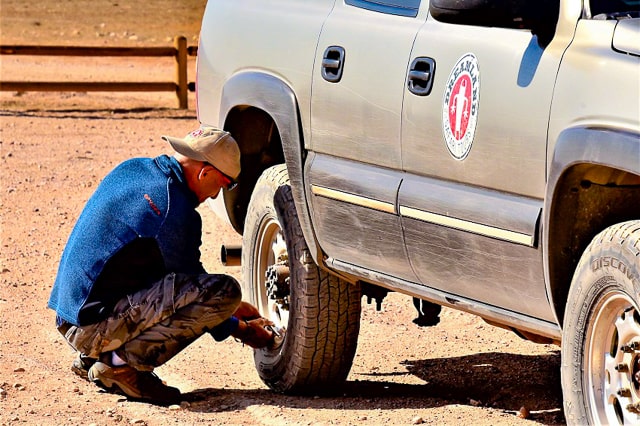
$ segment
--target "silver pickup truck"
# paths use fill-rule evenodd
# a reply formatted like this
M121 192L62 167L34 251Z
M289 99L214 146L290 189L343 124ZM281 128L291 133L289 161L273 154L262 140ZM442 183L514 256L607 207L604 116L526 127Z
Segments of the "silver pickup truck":
M381 302L389 290L413 297L422 316L432 306L446 306L471 313L532 341L561 344L563 396L566 420L571 424L628 424L640 422L640 18L639 0L233 0L209 0L203 19L197 65L197 104L199 121L224 127L236 137L242 153L242 170L237 191L225 192L212 206L243 238L241 257L244 296L275 321L281 332L273 347L255 352L255 364L263 381L277 392L302 393L336 389L347 377L357 345L362 296ZM223 255L231 261L240 250L223 247Z

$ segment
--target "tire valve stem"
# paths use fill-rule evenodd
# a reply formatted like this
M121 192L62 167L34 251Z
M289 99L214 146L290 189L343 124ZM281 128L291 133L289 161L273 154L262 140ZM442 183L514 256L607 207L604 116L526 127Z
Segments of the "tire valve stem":
M631 397L631 393L630 389L626 388L622 388L617 391L618 396L627 398L630 397Z
M615 366L615 370L619 372L628 372L629 370L628 366L625 364L622 363Z

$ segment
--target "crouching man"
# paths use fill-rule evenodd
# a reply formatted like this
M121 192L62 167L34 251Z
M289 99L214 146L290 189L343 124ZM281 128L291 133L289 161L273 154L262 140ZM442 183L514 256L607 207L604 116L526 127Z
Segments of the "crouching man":
M203 224L196 208L209 197L216 198L222 189L232 190L240 173L240 153L237 143L229 133L213 127L202 126L182 139L163 137L176 151L173 156L162 155L155 158L136 158L125 161L106 176L86 204L70 236L61 258L48 306L56 311L56 327L78 354L72 365L72 371L111 392L123 394L130 398L162 404L172 404L180 401L180 391L164 383L152 372L206 332L219 341L231 336L256 349L269 345L274 337L266 326L272 323L261 316L255 307L242 301L239 283L232 277L221 274L207 274L199 258Z

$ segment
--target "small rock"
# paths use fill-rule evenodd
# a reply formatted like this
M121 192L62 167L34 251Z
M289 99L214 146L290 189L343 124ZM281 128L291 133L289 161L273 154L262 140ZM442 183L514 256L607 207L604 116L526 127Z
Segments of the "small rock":
M177 404L173 404L168 407L169 410L173 411L177 411L182 409L182 407L181 406Z
M146 421L142 419L131 419L129 423L130 424L146 425Z
M17 372L24 372L25 370L24 368L20 367L16 368L12 371Z
M180 403L180 407L183 409L189 408L192 405L187 401L183 401Z
M517 418L518 417L524 419L525 419L529 418L530 414L530 410L527 407L523 406L519 410Z
M472 399L470 399L470 404L475 407L481 406L482 405L481 401L476 400Z
M425 423L424 419L420 416L417 416L412 419L412 424L415 425L419 424L423 424Z

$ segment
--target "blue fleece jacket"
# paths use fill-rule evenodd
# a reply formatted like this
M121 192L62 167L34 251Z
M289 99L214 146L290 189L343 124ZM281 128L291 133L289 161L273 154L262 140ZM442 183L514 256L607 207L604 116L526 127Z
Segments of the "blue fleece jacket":
M164 155L154 158L139 158L126 161L118 166L105 177L87 203L70 236L60 261L57 277L50 296L48 306L56 311L58 317L74 325L80 325L79 314L107 261L122 248L137 238L153 238L157 243L167 271L191 274L206 273L200 261L200 252L202 225L201 217L196 209L199 203L194 193L188 188L180 165L174 158Z

